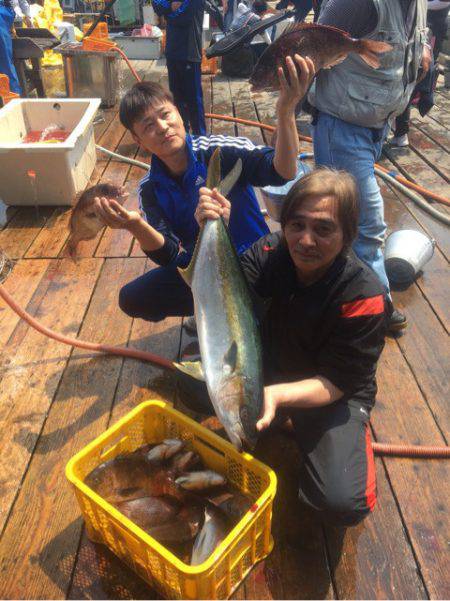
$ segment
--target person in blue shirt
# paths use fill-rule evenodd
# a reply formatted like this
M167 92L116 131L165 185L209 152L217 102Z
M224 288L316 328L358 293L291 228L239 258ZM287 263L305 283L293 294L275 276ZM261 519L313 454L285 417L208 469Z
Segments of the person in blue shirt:
M206 133L203 97L201 82L202 36L205 0L152 0L152 5L157 15L166 17L166 43L165 52L170 90L174 98L174 102L182 116L186 130L190 129L193 134L201 135Z
M160 266L124 286L119 293L119 306L128 315L151 321L159 321L169 316L189 316L193 314L193 301L191 291L178 273L178 267L185 267L189 264L199 231L198 225L194 215L200 195L205 189L208 163L215 149L220 148L222 177L226 176L240 157L243 164L242 174L229 195L231 206L229 232L239 255L269 231L262 215L252 186L282 185L296 176L299 146L295 120L295 106L307 91L314 75L314 66L311 60L296 56L286 58L286 69L289 74L289 84L282 67L278 70L281 88L276 106L277 132L275 147L256 146L246 138L220 135L192 136L186 133L181 116L174 104L171 93L155 82L142 82L134 85L122 99L119 113L122 124L132 133L133 139L152 155L151 168L140 184L139 192L141 212L126 210L115 199L95 198L95 209L98 216L110 227L127 229L136 237L146 255ZM300 72L298 76L296 62Z
M13 56L11 32L15 17L15 13L10 0L0 0L0 73L8 75L10 88L12 92L20 94L22 93L17 74L13 61Z

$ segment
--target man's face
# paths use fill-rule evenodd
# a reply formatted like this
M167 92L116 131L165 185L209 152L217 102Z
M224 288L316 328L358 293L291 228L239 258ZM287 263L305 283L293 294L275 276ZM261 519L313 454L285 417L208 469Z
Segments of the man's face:
M148 108L144 116L134 123L132 133L134 140L149 152L156 155L163 160L165 158L177 153L184 148L186 131L182 119L176 107L170 101L165 101L160 104Z
M333 262L338 255L343 249L343 232L342 227L338 220L334 207L335 203L332 197L309 197L286 224L284 232L290 255L295 265L298 275L309 278L322 275Z

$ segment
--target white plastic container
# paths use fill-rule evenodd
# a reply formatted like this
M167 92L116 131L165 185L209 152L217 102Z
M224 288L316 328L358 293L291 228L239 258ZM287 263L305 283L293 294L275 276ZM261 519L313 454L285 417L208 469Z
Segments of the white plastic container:
M110 34L110 38L120 47L129 59L140 60L156 60L160 58L161 54L161 37L126 36L124 35Z
M401 284L412 283L416 277L425 265L433 256L436 242L421 232L416 230L399 230L389 235L386 241L385 246L384 256L386 272L390 282Z
M100 104L100 99L14 99L0 110L0 198L8 205L71 205L77 193L84 189L90 178L96 162L96 154L93 127L94 117ZM21 143L29 131L40 131L52 124L71 133L64 142L52 143ZM35 174L35 178L28 176L31 169Z

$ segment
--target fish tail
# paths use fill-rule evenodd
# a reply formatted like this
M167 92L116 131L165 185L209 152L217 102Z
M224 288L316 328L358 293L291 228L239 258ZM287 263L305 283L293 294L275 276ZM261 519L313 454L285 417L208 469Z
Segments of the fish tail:
M376 69L380 67L380 62L378 54L387 52L393 49L390 44L384 42L371 40L357 40L355 43L355 50L368 65Z

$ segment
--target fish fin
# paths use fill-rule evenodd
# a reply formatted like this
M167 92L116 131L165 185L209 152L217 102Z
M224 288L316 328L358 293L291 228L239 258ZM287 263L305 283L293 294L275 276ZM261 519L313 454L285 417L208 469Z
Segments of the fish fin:
M204 373L201 361L190 362L185 360L184 362L176 363L175 361L174 365L178 370L192 377L197 380L201 381L205 381Z
M214 151L210 159L208 164L207 175L206 187L210 189L216 188L220 185L221 179L221 172L220 151L220 147L217 147Z
M322 29L331 30L338 33L342 34L346 37L350 38L349 33L344 30L338 28L333 26L323 25L316 23L294 22L287 26L279 37L280 38L284 37L284 36L300 30L318 30Z
M355 47L356 52L360 55L361 59L365 61L368 65L376 69L380 67L380 62L379 58L376 54L384 53L392 50L392 46L389 44L384 42L371 40L357 40Z
M238 351L236 341L233 341L224 356L224 367L227 366L229 370L229 373L233 373L235 371L237 363L237 353Z

